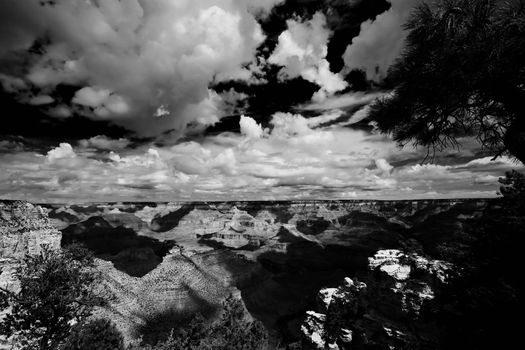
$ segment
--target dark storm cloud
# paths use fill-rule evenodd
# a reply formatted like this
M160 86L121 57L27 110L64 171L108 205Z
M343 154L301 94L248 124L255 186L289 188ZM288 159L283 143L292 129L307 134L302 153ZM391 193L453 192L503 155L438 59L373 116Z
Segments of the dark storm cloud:
M156 135L171 129L182 131L189 125L198 129L214 123L222 116L223 99L207 87L219 75L235 75L252 72L243 70L243 65L255 59L256 48L266 39L255 18L264 18L271 8L282 0L247 1L243 0L169 1L119 0L74 1L58 0L54 2L6 0L0 3L0 60L3 64L0 79L4 92L16 95L17 102L37 106L45 113L57 118L68 118L76 114L95 120L109 121L143 135ZM70 86L70 91L57 92L60 86Z
M125 1L105 0L74 2L62 0L50 2L5 0L0 5L0 80L3 91L3 113L24 116L5 128L3 134L27 135L23 125L31 125L43 135L59 137L69 128L73 134L69 139L103 135L118 138L124 134L116 125L143 135L155 136L167 131L172 139L182 137L185 129L191 134L217 122L224 115L247 112L261 120L274 113L309 100L318 89L319 81L294 77L282 82L277 75L283 70L266 62L276 47L279 37L294 19L300 26L322 13L328 35L326 59L335 73L342 68L342 51L358 33L360 23L373 18L389 8L385 0L352 1L334 0L257 0L158 1L154 3L138 0Z
M352 39L359 34L361 22L374 18L389 8L389 3L384 0L357 0L353 1L343 0L288 0L273 8L268 16L260 20L261 26L267 38L258 49L257 56L267 61L275 51L278 45L280 35L288 29L290 20L295 20L302 24L312 20L316 14L322 14L329 37L326 41L327 48L326 59L329 63L330 71L336 73L344 67L343 54ZM269 121L269 116L275 112L290 110L290 107L302 104L310 100L320 86L314 81L309 81L301 77L293 77L284 81L279 78L279 74L282 70L279 66L267 64L261 67L262 75L265 80L265 84L253 84L249 81L233 80L220 82L214 86L214 90L221 91L232 89L245 93L248 97L248 107L244 110L258 121L266 125ZM348 83L346 91L351 90L365 90L370 87L364 75L357 71L351 71L343 77ZM211 127L211 131L222 130L230 121L224 121L221 125ZM312 37L317 33L310 33Z

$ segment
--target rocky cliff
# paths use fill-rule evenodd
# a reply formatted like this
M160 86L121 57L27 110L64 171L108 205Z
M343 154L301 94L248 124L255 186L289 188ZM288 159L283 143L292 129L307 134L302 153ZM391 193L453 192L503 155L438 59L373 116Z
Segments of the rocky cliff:
M81 205L43 205L44 209L24 202L2 202L0 240L4 265L11 266L26 253L37 253L42 243L58 248L61 234L52 227L60 227L63 236L62 244L80 240L98 256L97 265L103 277L101 291L109 300L107 307L98 309L95 314L115 321L128 340L140 337L153 342L166 336L172 328L184 323L195 310L213 318L220 302L231 292L241 297L252 316L262 321L271 333L271 339L282 344L293 343L307 335L305 346L317 347L328 339L324 345L359 348L363 343L399 347L418 341L433 338L429 322L419 322L427 304L434 300L435 289L445 283L449 265L439 260L468 240L464 233L470 222L479 217L489 202L485 200L419 201L320 201L179 203L101 203ZM3 274L7 277L9 268L3 268ZM407 326L416 324L417 332ZM340 319L351 321L341 325Z
M13 278L12 274L19 260L27 254L34 255L39 253L44 245L52 249L60 249L61 233L50 222L46 213L41 207L24 201L0 201L0 286L4 288L13 288L16 283Z
M61 233L51 224L45 211L39 206L23 201L0 201L0 287L7 290L16 291L19 287L18 282L14 274L22 258L27 255L34 255L39 254L43 246L47 246L51 249L60 249ZM0 349L11 349L9 342L0 337ZM2 312L0 312L0 320L2 317Z
M309 311L301 328L304 337L303 348L312 349L393 349L430 348L435 340L431 331L431 326L420 318L420 311L424 304L434 299L435 291L447 283L447 275L454 268L451 264L443 261L430 259L411 253L406 254L398 250L381 250L369 258L369 274L364 277L365 283L345 277L343 284L335 288L324 288L319 291L316 310Z
M89 246L101 260L100 267L105 276L106 286L112 296L111 308L99 311L120 323L127 337L156 337L155 333L167 333L183 316L201 305L205 306L201 312L212 312L226 294L239 291L247 308L253 316L263 322L275 338L287 343L298 340L305 312L311 308L317 293L322 286L334 287L346 276L352 276L369 270L368 259L379 250L407 248L414 251L439 253L452 236L461 234L465 223L479 215L487 204L486 200L426 200L422 201L319 201L156 203L100 203L81 205L45 205L46 210L55 224L62 228L64 243L78 240ZM407 298L405 302L411 305L413 299Z

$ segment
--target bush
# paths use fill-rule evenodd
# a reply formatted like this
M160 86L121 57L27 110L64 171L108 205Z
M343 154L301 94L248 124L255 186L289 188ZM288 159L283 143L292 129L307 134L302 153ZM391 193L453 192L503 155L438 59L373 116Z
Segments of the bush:
M525 244L525 177L514 170L506 174L505 178L500 179L502 196L490 203L479 220L474 222L467 232L474 238L469 247L468 255L465 259L457 260L457 269L460 273L452 277L442 291L437 292L435 302L441 307L433 317L443 326L440 338L442 349L463 349L470 348L481 349L512 348L515 343L520 341L520 324L514 320L521 318L521 309L523 289L522 284L522 248Z
M71 333L60 350L124 350L124 344L122 335L111 321L104 319L98 319L82 325L78 325L73 328Z
M69 335L73 324L82 323L91 313L93 307L100 304L100 300L92 291L92 286L96 280L96 275L92 267L93 260L87 252L75 247L71 250L55 251L44 247L39 255L25 257L14 274L20 282L20 289L18 293L6 290L0 290L2 308L10 307L0 326L0 334L10 339L17 348L22 350L37 349L42 350L57 349Z
M258 321L246 321L244 307L242 301L237 300L230 296L223 304L224 309L221 318L211 326L207 326L203 317L199 314L195 315L188 325L188 326L177 331L173 331L168 339L153 346L145 345L131 348L137 350L236 350L260 350L266 347L268 336L264 326Z
M220 320L211 329L210 336L205 340L204 344L206 349L218 349L231 350L242 349L247 350L264 349L268 338L267 333L263 325L258 321L254 321L250 322L245 319L243 302L239 301L230 296L224 303L224 311Z

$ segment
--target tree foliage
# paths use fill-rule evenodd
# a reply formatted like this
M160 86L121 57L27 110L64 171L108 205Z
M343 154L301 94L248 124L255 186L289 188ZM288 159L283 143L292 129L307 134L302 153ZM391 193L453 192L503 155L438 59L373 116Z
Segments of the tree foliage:
M203 317L199 314L195 315L193 319L188 323L188 326L176 331L174 330L168 339L153 346L142 345L135 349L144 350L260 350L266 348L268 335L263 325L258 321L248 321L245 316L245 311L242 302L230 296L223 304L223 311L220 319L211 325L207 325Z
M82 324L78 324L73 328L71 333L60 350L123 350L125 349L122 335L111 321L104 319L98 319Z
M440 339L442 349L506 349L521 341L521 327L515 320L521 318L523 288L522 284L522 248L525 243L525 176L515 171L507 173L505 178L500 179L502 186L500 190L503 196L490 202L479 219L474 220L466 228L466 232L472 239L470 244L465 248L468 253L455 260L456 272L442 290L437 291L435 300L437 309L432 316L440 326Z
M374 103L371 108L370 117L382 132L392 133L395 140L402 144L409 142L427 147L431 155L437 150L452 146L459 147L458 137L465 135L475 135L481 144L496 155L508 153L525 162L525 0L442 0L431 3L422 3L415 8L406 26L409 32L403 54L389 70L387 84L394 88L392 94Z
M27 255L17 269L15 274L20 283L20 290L16 292L5 290L1 291L4 307L10 307L0 326L0 333L11 339L20 349L37 349L41 350L56 349L69 334L74 324L83 322L91 313L93 306L100 303L99 298L93 293L92 286L97 277L91 268L93 257L80 247L74 246L71 250L57 251L43 247L40 254L33 256Z

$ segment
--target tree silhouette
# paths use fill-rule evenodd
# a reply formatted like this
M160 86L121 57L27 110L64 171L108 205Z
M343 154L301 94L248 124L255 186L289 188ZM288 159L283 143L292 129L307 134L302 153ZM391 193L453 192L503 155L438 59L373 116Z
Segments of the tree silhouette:
M405 27L409 32L403 54L390 69L386 82L394 90L390 95L375 102L371 107L370 117L382 132L391 133L396 141L403 145L408 142L427 147L429 156L446 147L459 147L458 136L475 135L480 143L496 156L508 153L525 163L525 0L443 0L428 4L420 4L414 10Z

